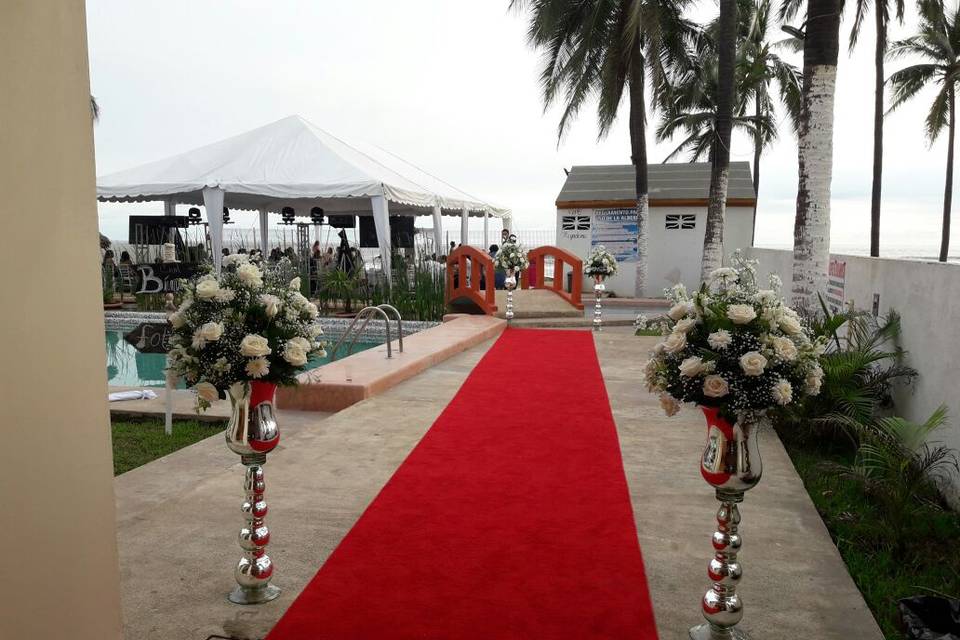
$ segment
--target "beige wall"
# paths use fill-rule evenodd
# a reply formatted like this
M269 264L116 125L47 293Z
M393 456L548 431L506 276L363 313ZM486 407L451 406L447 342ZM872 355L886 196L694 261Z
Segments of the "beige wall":
M4 230L0 258L2 361L0 368L0 440L3 451L0 478L4 546L0 577L0 638L35 640L65 638L107 640L121 637L121 626L109 422L107 410L94 171L84 5L83 0L1 0L0 11L0 227Z

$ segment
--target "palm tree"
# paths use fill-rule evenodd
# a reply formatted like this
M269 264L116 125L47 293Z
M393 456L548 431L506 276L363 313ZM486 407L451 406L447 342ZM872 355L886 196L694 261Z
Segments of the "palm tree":
M737 35L737 0L720 0L720 11L717 34L717 89L715 134L716 138L711 160L711 178L701 266L701 281L707 282L711 272L721 266L723 255L723 229L727 196L733 111L736 95L734 82Z
M890 20L891 0L873 0L876 32L875 51L874 137L870 237L870 256L879 257L879 238L882 182L884 104L884 87L885 83L884 62L888 43L887 30ZM871 0L857 0L854 23L850 37L850 50L855 46ZM898 22L902 23L904 11L904 0L892 0Z
M910 66L893 73L889 79L892 92L891 112L913 97L922 89L929 85L935 85L938 89L926 119L925 128L928 139L932 145L946 126L948 133L947 163L944 194L942 234L939 261L946 262L949 249L953 180L954 149L956 114L956 87L960 74L960 7L956 8L948 15L940 2L926 0L919 3L920 15L919 34L891 45L889 56L895 58L906 55L916 56L929 61Z
M804 32L802 105L798 133L798 156L799 174L795 222L792 303L801 309L815 310L818 293L826 290L830 236L830 205L832 170L832 150L837 62L838 62L840 16L843 0L808 0ZM803 0L785 0L781 7L781 19L791 19L799 10Z
M743 111L752 102L754 115L757 123L773 123L773 126L758 126L754 128L754 146L753 183L755 195L759 199L761 154L777 139L777 130L774 120L775 108L770 86L776 83L779 100L784 108L794 134L798 133L802 98L802 74L795 66L784 61L774 50L790 41L770 42L769 35L772 8L770 0L742 0L740 7L742 38L738 60L738 74L741 78L738 94ZM752 244L756 220L756 209L755 205L751 239Z
M558 136L562 137L568 125L589 98L598 97L598 121L600 138L607 134L616 118L625 90L628 96L631 157L635 172L638 259L636 269L636 295L643 296L647 289L646 238L649 208L646 139L646 106L644 92L649 77L654 94L660 90L670 60L682 56L687 42L698 33L693 24L682 17L682 10L691 0L511 0L510 8L520 10L530 6L528 38L532 46L543 51L541 78L545 107L561 99L565 104L558 128Z

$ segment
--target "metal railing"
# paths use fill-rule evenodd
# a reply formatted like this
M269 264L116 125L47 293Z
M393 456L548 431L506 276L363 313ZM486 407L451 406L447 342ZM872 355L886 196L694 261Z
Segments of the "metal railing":
M359 337L373 316L379 314L385 322L387 358L392 358L392 351L390 327L390 318L386 311L390 311L396 315L399 352L403 354L403 332L401 315L396 308L388 304L382 304L377 306L369 306L362 309L355 317L344 333L338 340L330 352L330 358L331 362L336 360L340 348L347 338L352 335L352 339L347 348L347 355L349 356ZM363 323L354 331L357 324L363 318Z

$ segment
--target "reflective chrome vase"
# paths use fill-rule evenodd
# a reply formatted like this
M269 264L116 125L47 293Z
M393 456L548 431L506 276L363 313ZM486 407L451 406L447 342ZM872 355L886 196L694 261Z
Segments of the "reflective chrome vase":
M275 384L253 381L233 384L228 393L232 406L232 412L225 434L228 448L241 456L241 461L245 466L245 498L241 508L245 522L238 535L238 542L244 553L236 566L235 577L238 584L228 596L229 601L239 604L258 604L272 600L279 595L281 589L270 584L274 567L265 550L271 534L264 522L268 509L264 498L265 486L263 466L266 461L266 454L274 449L279 441L279 432L274 413Z
M506 300L505 317L509 324L514 317L513 302L513 291L517 285L517 280L514 274L515 270L511 267L507 272L507 276L505 279L505 288L507 289Z
M593 327L594 331L602 331L602 312L601 299L602 295L605 290L604 280L604 276L600 275L594 275L595 283L594 287L595 297L595 306L593 322Z
M714 583L702 599L702 611L706 622L690 629L691 640L741 640L748 637L736 627L743 616L742 604L736 590L743 573L737 556L742 543L739 531L740 516L738 504L743 501L744 492L756 486L761 477L762 464L757 443L758 421L742 419L733 424L719 414L717 408L701 407L707 422L707 442L701 461L701 475L715 490L720 507L717 513L717 529L711 538L715 554L708 567L708 576Z

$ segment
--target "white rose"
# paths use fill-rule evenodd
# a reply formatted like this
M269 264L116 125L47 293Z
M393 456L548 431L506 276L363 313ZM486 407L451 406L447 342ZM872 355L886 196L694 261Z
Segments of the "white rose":
M713 398L719 398L728 394L729 388L727 381L721 375L709 375L704 379L703 388L703 392L705 396Z
M268 294L261 294L258 299L260 304L264 306L267 317L272 318L276 316L279 311L281 302L279 298L276 296Z
M729 306L727 310L727 317L736 324L741 325L748 324L758 316L752 305L742 304L735 304Z
M296 277L290 281L289 285L289 289L299 291L301 287L301 279L298 277Z
M248 334L242 340L240 346L240 351L242 355L250 357L257 357L269 355L271 351L268 340L265 338L256 334Z
M283 350L283 358L293 366L300 367L306 364L308 359L306 352L299 344L291 340L286 343Z
M707 341L711 348L719 350L725 350L732 342L732 335L727 331L722 329L708 335Z
M784 313L779 320L779 325L782 330L789 335L796 335L802 333L802 326L798 318L793 315L791 315Z
M727 267L724 267L713 270L708 277L710 282L722 279L736 278L738 274L735 269Z
M239 266L237 270L238 276L243 283L253 288L260 288L263 284L261 270L256 265L247 262Z
M291 305L298 309L303 307L309 303L308 299L302 295L298 290L291 295Z
M746 353L740 357L739 364L745 375L752 376L758 376L762 375L767 364L767 360L764 356L757 352L752 352Z
M669 335L662 344L663 346L663 350L668 353L673 354L677 353L685 348L687 344L686 334L675 332Z
M313 347L313 343L309 340L300 336L298 336L291 339L288 343L293 343L299 345L302 350L309 352Z
M315 319L318 317L319 311L316 305L308 301L303 308L306 315L311 319Z
M806 374L805 383L805 392L809 395L815 396L819 394L821 389L823 377L823 370L818 366Z
M774 305L778 300L778 296L777 292L771 289L762 289L757 291L755 299L763 305Z
M214 279L207 279L199 281L196 287L196 295L202 299L211 299L215 297L219 291L219 283Z
M200 382L193 387L199 398L209 403L217 401L219 397L218 389L212 384L208 382Z
M324 333L322 328L320 324L312 324L307 329L309 334L312 338L316 338Z
M245 368L246 373L252 378L261 378L269 373L269 361L263 357L258 357L248 361Z
M172 327L176 329L182 328L186 324L186 320L183 314L179 311L175 312L169 316L169 320Z
M785 405L790 403L792 399L792 387L788 381L782 378L781 377L773 387L771 391L773 397L776 402L781 405Z
M202 338L207 341L215 341L219 340L223 333L224 328L222 324L215 322L207 322L199 328L199 333Z
M693 356L685 359L680 363L679 368L680 373L682 376L692 378L698 376L706 370L706 366L701 357Z
M696 319L689 318L685 318L677 322L677 323L674 327L674 331L683 333L687 333L695 327L697 323Z
M667 315L673 320L677 321L686 316L688 311L689 305L685 302L681 302L673 306L669 311Z
M679 412L681 405L674 397L667 393L662 393L659 398L661 407L667 416L672 416Z
M786 361L791 362L795 360L798 355L798 351L793 341L786 337L774 337L772 340L773 349L777 356Z

